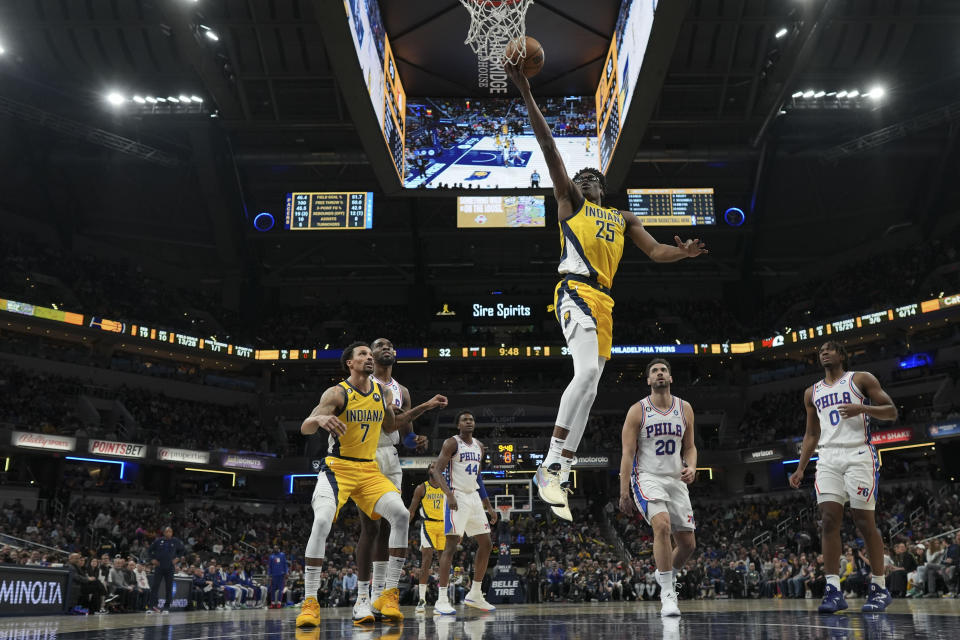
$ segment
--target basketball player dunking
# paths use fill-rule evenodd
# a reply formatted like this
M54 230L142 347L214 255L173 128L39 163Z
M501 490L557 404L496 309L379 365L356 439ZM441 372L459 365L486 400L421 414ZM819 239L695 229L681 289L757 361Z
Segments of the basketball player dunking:
M389 556L385 590L373 604L388 620L402 620L397 588L407 551L409 515L396 486L382 474L375 458L380 432L396 430L391 393L370 377L374 371L374 360L370 348L359 341L347 347L341 355L341 365L349 375L344 381L325 390L317 406L301 425L301 434L311 435L322 429L328 432L329 445L311 501L314 512L313 524L305 553L305 598L296 621L296 627L318 626L320 615L317 593L320 584L327 537L343 506L351 498L360 510L375 520L383 516L390 523ZM375 621L370 613L353 621L358 624ZM369 567L359 567L366 570L369 581Z
M562 395L549 451L535 477L540 498L551 505L558 516L573 520L568 505L569 473L595 398L601 372L611 354L613 301L610 289L623 252L624 236L628 237L654 262L673 262L707 253L703 243L696 239L684 241L675 235L675 246L661 244L652 237L633 213L601 206L606 189L604 176L598 169L586 168L569 177L550 130L531 93L529 82L519 67L507 64L505 69L524 99L533 131L545 157L558 207L558 218L561 234L561 255L558 272L562 277L554 291L554 310L573 360L574 376Z
M824 379L805 390L806 426L798 468L789 478L791 486L799 488L806 468L815 449L819 446L815 485L822 521L822 551L827 583L823 600L819 607L820 613L832 613L848 608L840 586L839 565L842 551L841 528L844 505L848 501L855 525L865 541L872 575L867 599L861 610L865 612L883 612L892 600L885 586L883 540L875 522L875 514L879 474L879 463L875 449L870 443L867 416L886 421L895 420L898 414L895 405L874 376L867 372L845 371L848 357L845 348L838 343L829 340L819 348L819 358L824 370Z
M402 439L408 448L424 448L428 438L412 434L412 421L431 409L445 407L448 401L444 396L436 395L427 402L411 408L411 392L392 377L393 367L396 362L396 352L391 341L385 338L379 338L370 345L374 361L374 371L371 378L391 393L395 418L394 422L396 430L391 432L381 431L376 452L376 460L381 471L401 492L402 470L396 446ZM358 577L358 596L354 608L354 619L363 619L370 615L379 616L380 612L374 608L370 609L370 603L376 601L383 592L389 558L390 524L373 520L361 512L361 530L357 547ZM370 568L372 564L372 590L370 582Z
M418 485L414 492L409 509L410 521L414 521L418 514L421 520L420 536L421 546L421 562L419 576L419 597L415 612L424 614L426 606L426 592L435 549L442 554L446 546L444 518L446 501L446 497L442 489L433 478L434 461L428 466L428 480Z
M453 557L460 539L464 535L474 538L478 544L474 564L474 577L471 589L464 599L465 605L491 612L496 608L485 600L481 588L492 547L490 532L491 524L497 524L498 514L489 501L480 473L483 456L483 448L480 442L472 437L476 419L470 411L460 411L455 419L459 434L444 441L440 455L430 471L434 484L439 485L446 496L444 519L446 542L440 561L439 596L434 609L435 614L452 615L457 611L450 605L447 590ZM450 480L449 485L440 470L445 469ZM487 513L491 517L488 524Z
M680 616L675 585L676 572L683 567L695 548L695 522L687 488L695 479L698 454L694 439L694 413L690 404L671 394L672 379L670 365L666 360L658 358L651 361L646 367L647 381L651 389L650 395L633 405L628 412L622 431L622 453L620 469L620 510L629 515L637 508L654 531L654 557L657 568L655 575L661 589L661 616ZM672 548L671 533L677 546Z

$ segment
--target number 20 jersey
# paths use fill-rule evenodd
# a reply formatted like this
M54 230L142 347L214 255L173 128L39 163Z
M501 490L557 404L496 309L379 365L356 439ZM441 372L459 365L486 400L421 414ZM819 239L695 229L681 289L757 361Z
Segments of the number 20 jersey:
M640 401L643 412L642 421L639 428L637 452L635 456L634 473L644 473L679 478L683 468L683 462L681 456L681 447L683 435L687 427L684 416L682 400L672 395L672 405L664 412L655 407L649 396Z
M867 404L864 394L856 387L853 381L854 372L847 372L831 386L822 380L814 384L812 398L821 426L819 446L857 447L869 443L869 433L866 414L861 414L843 419L839 412L838 407L843 404Z

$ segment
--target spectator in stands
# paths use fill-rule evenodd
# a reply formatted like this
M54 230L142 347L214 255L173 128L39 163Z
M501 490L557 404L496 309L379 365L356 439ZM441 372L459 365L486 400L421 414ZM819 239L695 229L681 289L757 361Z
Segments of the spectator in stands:
M917 563L914 555L908 552L905 543L901 542L894 547L894 554L891 559L892 563L886 567L887 575L887 583L888 589L894 597L903 597L906 595L908 582L907 575L916 572Z

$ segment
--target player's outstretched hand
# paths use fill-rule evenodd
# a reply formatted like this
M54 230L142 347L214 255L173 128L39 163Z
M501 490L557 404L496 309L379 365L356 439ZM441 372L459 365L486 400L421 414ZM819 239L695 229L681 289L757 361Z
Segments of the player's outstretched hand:
M685 466L681 473L680 478L683 482L687 484L691 484L694 482L696 475L696 470L689 466Z
M798 468L795 472L790 475L789 480L791 487L798 489L802 482L804 476L804 472Z
M509 62L504 63L504 71L515 85L522 91L530 89L529 81L523 73L521 65L512 64Z
M444 408L448 405L448 400L445 396L437 394L426 403L430 406L430 409L440 408Z
M417 435L415 438L415 444L416 442L415 450L422 453L422 452L426 451L429 441L426 435Z
M335 416L318 416L309 419L316 422L319 428L325 430L334 435L339 437L344 435L346 432L346 425Z
M677 247L684 251L688 257L696 257L700 255L710 253L705 247L705 244L696 238L690 240L684 241L676 234L674 238Z
M622 512L627 515L632 515L635 511L635 507L632 499L629 494L623 493L619 499L619 507Z

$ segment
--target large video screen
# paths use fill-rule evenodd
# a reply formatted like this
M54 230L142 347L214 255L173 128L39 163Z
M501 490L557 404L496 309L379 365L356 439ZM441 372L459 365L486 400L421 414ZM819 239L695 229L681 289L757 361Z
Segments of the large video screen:
M462 187L478 189L552 187L545 159L530 127L527 111L521 99L489 98L478 99L410 98L406 111L406 158L405 187L412 188ZM537 99L549 125L568 172L572 175L582 167L598 167L597 124L594 98L576 96Z
M626 119L648 43L658 0L622 0L615 30L595 97L599 147L600 169L605 172L608 166Z
M352 37L363 75L379 125L399 176L403 181L404 161L405 121L406 97L398 74L390 45L383 25L377 0L349 0L344 3Z
M545 196L491 195L489 196L476 196L458 197L457 228L500 228L545 227Z

